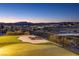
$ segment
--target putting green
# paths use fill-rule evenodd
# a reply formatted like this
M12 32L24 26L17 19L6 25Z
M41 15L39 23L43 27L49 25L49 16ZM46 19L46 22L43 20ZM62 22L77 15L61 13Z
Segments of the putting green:
M16 38L18 38L18 36L17 36L0 36L0 43L11 43L18 42L22 42Z

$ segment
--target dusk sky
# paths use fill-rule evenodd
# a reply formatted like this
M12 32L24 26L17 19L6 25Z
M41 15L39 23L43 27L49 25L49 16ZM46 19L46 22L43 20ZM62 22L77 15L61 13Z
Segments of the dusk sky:
M39 22L37 23L42 22L57 22L72 21L79 21L79 4L52 4L54 3L50 4L45 4L47 3L43 4L38 4L40 3L35 4L31 3L27 4L28 3L22 4L23 3L19 4L21 3L17 4L12 3L14 4L7 4L9 3L5 4L1 4L0 2L0 22L17 22L21 21L34 22Z

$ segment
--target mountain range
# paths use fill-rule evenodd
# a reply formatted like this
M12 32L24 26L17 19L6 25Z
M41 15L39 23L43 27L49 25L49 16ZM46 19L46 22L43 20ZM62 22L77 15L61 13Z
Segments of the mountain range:
M27 26L37 25L41 25L39 26L44 25L68 25L69 24L74 25L78 25L79 23L79 22L61 22L53 23L55 22L47 23L37 23L25 22L18 22L14 23L0 23L0 25L21 25L19 26L24 25L29 25Z

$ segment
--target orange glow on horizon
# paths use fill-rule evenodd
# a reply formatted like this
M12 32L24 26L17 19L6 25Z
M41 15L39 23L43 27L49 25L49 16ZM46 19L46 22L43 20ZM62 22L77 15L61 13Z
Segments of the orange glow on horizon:
M39 23L44 23L51 22L51 21L44 19L37 19L39 18L33 19L27 19L15 18L0 18L0 22L9 23L22 22L26 22Z
M68 20L68 21L60 19L56 19L52 18L51 20L51 18L47 19L37 18L26 18L28 19L20 18L0 18L0 22L6 23L10 23L21 22L26 22L39 23L45 23L58 22L75 22L74 20ZM77 19L76 22L77 22L79 22Z

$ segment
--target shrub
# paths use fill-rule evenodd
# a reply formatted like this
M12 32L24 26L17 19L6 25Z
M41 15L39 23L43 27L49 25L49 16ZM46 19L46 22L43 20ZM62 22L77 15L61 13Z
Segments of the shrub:
M29 32L23 32L19 31L13 32L9 31L5 34L8 35L29 35Z
M27 32L24 32L24 35L29 35L31 33Z
M16 31L15 34L18 35L24 35L24 32L18 31Z
M7 32L6 35L15 35L15 32Z
M58 36L55 34L49 34L48 39L48 40L53 41L54 41L58 40Z

